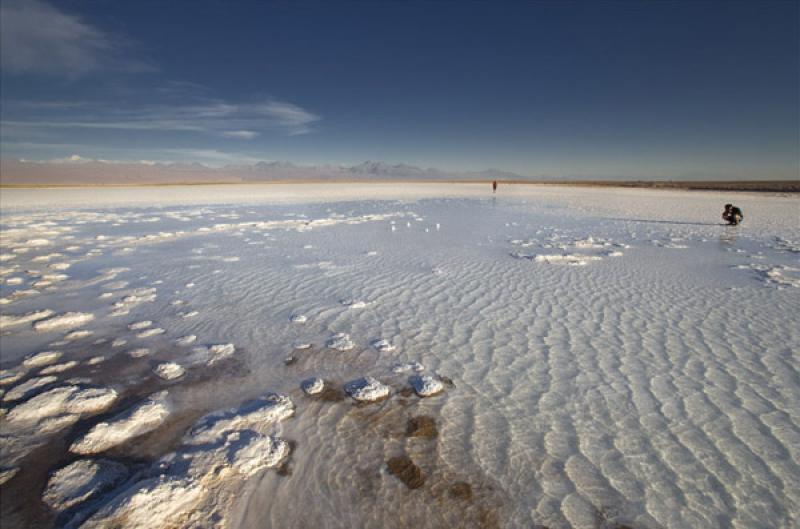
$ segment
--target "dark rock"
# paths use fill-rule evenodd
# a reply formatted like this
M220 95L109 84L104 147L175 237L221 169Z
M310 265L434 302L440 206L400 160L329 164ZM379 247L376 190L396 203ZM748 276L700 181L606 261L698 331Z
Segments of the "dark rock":
M472 488L468 483L464 482L456 482L451 485L448 490L450 497L458 499L468 501L472 500L473 495Z
M426 477L420 468L406 455L391 458L387 463L389 473L401 481L410 489L416 489L421 487L425 483Z
M432 439L437 437L438 433L434 419L429 416L417 416L409 419L407 423L406 433L406 437L418 437Z

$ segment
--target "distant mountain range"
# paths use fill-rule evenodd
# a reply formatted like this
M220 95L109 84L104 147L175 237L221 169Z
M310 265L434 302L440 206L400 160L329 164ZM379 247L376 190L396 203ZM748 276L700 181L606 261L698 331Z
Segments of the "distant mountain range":
M408 180L523 180L531 178L506 171L490 169L482 171L453 172L434 168L424 168L402 163L394 164L378 161L368 161L352 166L326 165L304 166L282 161L260 162L250 165L230 165L218 168L208 167L198 163L113 162L84 159L74 156L70 159L48 162L38 162L10 159L0 159L0 185L125 185L148 184L203 183L244 183L278 181L317 180L364 180L375 181Z

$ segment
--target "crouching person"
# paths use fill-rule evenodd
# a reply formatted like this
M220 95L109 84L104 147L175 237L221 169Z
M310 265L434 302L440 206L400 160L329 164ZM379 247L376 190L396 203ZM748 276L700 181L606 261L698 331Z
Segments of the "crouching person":
M740 209L736 207L731 204L726 204L722 217L729 225L738 225L743 219L743 215Z

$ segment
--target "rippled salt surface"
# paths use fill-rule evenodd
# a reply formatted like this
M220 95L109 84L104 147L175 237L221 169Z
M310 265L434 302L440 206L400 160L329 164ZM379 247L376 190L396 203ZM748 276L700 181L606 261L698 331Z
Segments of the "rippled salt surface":
M279 527L669 527L795 527L800 515L800 330L799 199L768 195L502 186L493 199L482 186L339 186L314 187L183 188L97 191L100 203L69 203L95 190L4 190L0 263L1 333L0 498L3 527L58 526L112 527L168 521L178 526ZM388 399L358 404L344 392L344 384L368 376L389 387ZM95 460L124 465L126 477L70 484L70 468L98 468ZM719 224L720 205L732 200L746 212L746 223L733 229ZM41 498L49 480L70 496L57 513ZM137 414L155 394L169 403L154 420ZM425 379L441 384L442 393L421 399L411 386ZM68 448L89 437L100 452L79 456ZM320 392L307 396L301 384L315 377L324 382Z

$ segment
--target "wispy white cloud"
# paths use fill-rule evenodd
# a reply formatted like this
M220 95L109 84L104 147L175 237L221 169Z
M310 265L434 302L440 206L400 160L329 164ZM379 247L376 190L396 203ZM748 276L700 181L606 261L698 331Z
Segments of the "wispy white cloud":
M2 120L7 133L36 129L97 129L143 131L163 131L208 133L228 138L251 140L265 132L275 132L290 135L300 135L312 132L314 123L320 121L321 117L292 103L271 100L255 103L234 103L221 100L205 100L198 103L176 105L156 104L132 105L122 108L118 106L98 103L85 108L63 106L59 107L57 103L34 103L30 105L34 112L21 114L15 118ZM55 114L49 111L57 107L59 112ZM17 104L18 109L25 106Z
M133 163L147 165L158 163L200 163L209 167L218 167L226 165L241 165L252 164L265 160L265 158L242 152L222 150L211 148L178 148L164 147L143 149L136 147L112 147L101 145L70 143L4 142L4 157L24 159L40 163L63 164L79 164L93 162L116 163Z
M258 133L254 131L244 130L236 130L234 131L226 131L222 132L223 136L231 138L248 140L256 138L258 135Z
M254 110L272 118L281 125L287 128L290 135L295 135L304 134L311 131L310 125L321 118L318 116L296 105L287 102L272 101L255 106Z
M77 77L96 69L107 68L118 70L152 69L153 68L135 60L122 58L119 53L122 39L116 38L84 21L80 17L66 13L42 0L4 0L0 6L0 63L4 72L16 74L39 74L70 77Z

